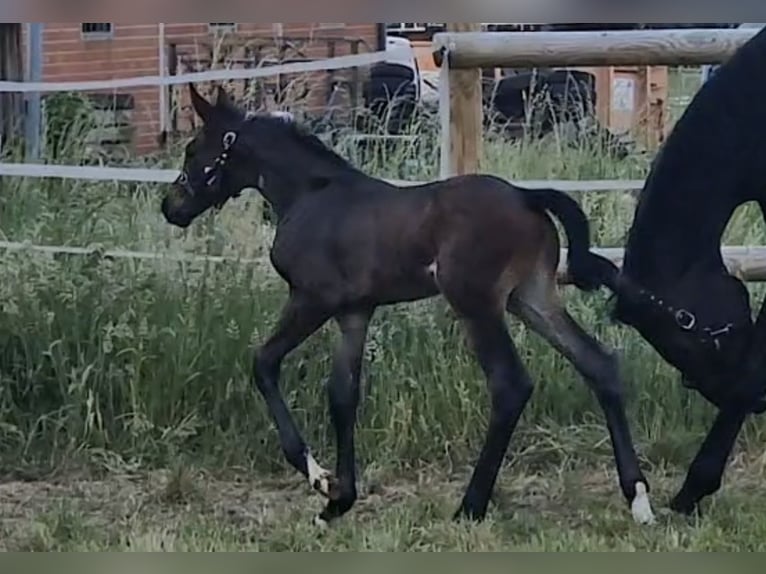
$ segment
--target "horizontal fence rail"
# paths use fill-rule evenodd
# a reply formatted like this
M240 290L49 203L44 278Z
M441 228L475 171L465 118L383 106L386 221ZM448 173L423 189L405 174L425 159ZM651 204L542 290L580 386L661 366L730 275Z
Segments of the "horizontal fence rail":
M513 67L597 65L691 65L723 62L758 31L752 29L730 30L706 30L687 30L588 32L544 32L440 33L434 37L434 56L437 62L448 52L450 67L466 69L491 66ZM370 65L396 56L389 50L308 62L301 62L250 69L226 69L172 76L148 76L115 80L79 82L0 82L0 92L28 93L117 89L142 86L160 86L193 82L256 78L282 74L329 70ZM120 167L0 163L0 176L156 183L171 183L178 175L178 170ZM186 262L233 263L257 265L269 270L268 258L247 259L227 256L212 256L184 253L134 251L96 247L32 245L26 242L0 241L0 250L4 253L31 253L50 256L83 256L99 258ZM747 281L766 282L766 246L726 246L720 250L729 271ZM643 188L644 180L529 180L511 182L524 187L535 188L550 187L569 192L602 191L637 191ZM593 248L594 252L602 254L621 267L624 252L623 248ZM565 248L560 255L559 282L568 283ZM426 183L417 181L385 180L395 185L410 186Z
M433 40L434 59L440 66L446 53L450 68L515 67L652 65L698 65L722 63L757 33L758 29L673 29L667 30L595 31L561 32L444 32L435 34Z
M169 183L177 178L179 171L174 169L128 168L92 166L37 164L0 163L0 176L73 179L99 181L113 181L156 183ZM508 180L519 186L538 189L550 187L569 192L600 191L639 191L644 185L644 180ZM394 179L384 179L390 184L404 186L413 186L425 184L425 181L413 181Z
M100 246L71 246L37 245L26 242L16 242L0 241L0 250L6 253L16 253L55 256L65 255L118 260L136 260L163 261L177 263L199 263L255 265L266 271L272 268L268 257L248 258L240 258L232 256L217 256L182 253L135 251L119 249L107 249ZM723 246L720 251L730 273L747 282L766 282L766 246ZM624 248L593 248L592 251L605 257L621 268L624 255ZM566 265L567 249L562 249L558 271L558 281L562 284L570 284Z
M242 79L252 79L276 75L326 71L346 68L367 66L393 58L399 57L396 46L388 50L303 62L296 62L252 68L234 69L222 69L168 76L154 75L120 79L71 82L30 82L0 81L0 92L32 93L111 90L136 87L163 86L200 82Z

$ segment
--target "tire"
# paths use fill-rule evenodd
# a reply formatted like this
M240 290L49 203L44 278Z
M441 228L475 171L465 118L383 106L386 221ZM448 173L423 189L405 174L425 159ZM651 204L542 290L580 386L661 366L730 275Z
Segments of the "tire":
M415 78L415 74L412 68L403 65L384 62L381 62L374 65L370 70L370 77L373 78L380 76L395 78L400 78L405 80L414 82Z

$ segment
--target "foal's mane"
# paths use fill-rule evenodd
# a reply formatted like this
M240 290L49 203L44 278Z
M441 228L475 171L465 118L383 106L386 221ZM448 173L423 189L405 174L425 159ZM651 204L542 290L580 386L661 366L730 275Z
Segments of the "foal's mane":
M300 124L291 118L280 117L271 115L255 116L255 121L263 126L283 132L296 143L316 157L328 163L337 168L358 174L362 172L347 160L330 148L315 135L309 131L307 127Z

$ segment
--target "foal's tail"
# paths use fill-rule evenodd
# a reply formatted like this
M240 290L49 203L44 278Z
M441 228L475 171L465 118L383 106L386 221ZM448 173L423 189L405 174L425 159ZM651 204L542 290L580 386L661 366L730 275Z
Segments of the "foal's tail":
M577 202L564 192L553 189L525 189L523 195L529 207L538 211L548 210L560 221L564 228L568 241L568 253L567 270L572 283L578 288L585 291L593 291L604 285L611 288L615 287L619 269L609 260L590 251L590 232L589 221Z

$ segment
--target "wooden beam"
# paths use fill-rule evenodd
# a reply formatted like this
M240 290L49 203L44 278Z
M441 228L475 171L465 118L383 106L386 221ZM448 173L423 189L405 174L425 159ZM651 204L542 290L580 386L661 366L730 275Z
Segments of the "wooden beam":
M18 23L0 23L0 80L23 81L22 25ZM11 141L22 135L23 119L23 98L21 94L10 92L12 93L0 93L0 151Z
M448 158L448 166L443 166L442 176L461 175L479 172L483 143L483 117L481 71L479 68L471 69L449 69L448 71L449 101L449 136L445 143L448 147L447 153L443 154L442 158ZM481 23L452 23L447 25L447 31L457 34L476 32L481 31ZM442 127L446 128L446 120Z
M766 282L766 246L722 246L720 251L726 266L730 273L744 282ZM592 251L605 257L619 267L623 266L624 248L603 248L593 247ZM567 250L562 248L558 272L558 281L562 284L570 284L566 266Z
M551 32L489 32L453 33L449 31L435 34L433 41L434 59L441 66L445 52L449 54L450 68L467 69L486 67L605 66L630 65L694 65L723 63L740 47L761 30L757 29L671 29L661 30Z

